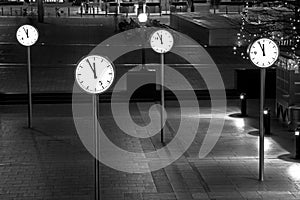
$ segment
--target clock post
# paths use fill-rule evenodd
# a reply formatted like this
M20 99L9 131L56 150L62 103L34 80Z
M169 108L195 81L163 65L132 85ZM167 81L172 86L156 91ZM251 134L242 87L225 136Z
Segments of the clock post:
M36 43L38 39L39 35L39 34L36 28L30 25L21 25L23 26L19 27L16 33L16 36L19 43L24 46L27 47L27 63L28 67L27 74L27 82L28 102L28 127L31 128L32 128L32 90L31 65L31 54L30 47Z
M27 82L28 98L28 127L31 128L32 128L32 109L33 111L32 106L32 86L31 82L32 84L31 71L31 57L30 46L28 46L27 49L27 60L28 64L27 77Z
M161 65L160 69L161 75L161 121L161 142L164 143L164 128L163 124L165 120L164 113L165 104L164 89L164 54L170 51L172 48L174 44L174 39L172 34L168 31L164 29L160 29L152 33L150 40L150 44L152 48L155 52L159 53L161 58Z
M164 113L165 103L164 86L164 53L161 53L161 142L164 143L164 125L163 127L164 119Z
M279 56L279 48L277 44L272 40L268 38L261 38L256 40L251 44L249 45L248 50L249 57L252 63L256 66L260 68L260 99L259 122L259 180L262 181L264 180L264 114L265 92L265 86L266 72L266 68L267 68L273 65L277 60Z
M92 95L92 109L93 125L94 145L95 149L94 150L94 172L95 178L94 182L95 186L95 200L100 200L100 154L100 137L98 134L98 124L99 102L99 94L103 93L110 88L114 80L115 76L115 72L113 64L108 58L102 56L96 55L88 55L81 59L77 65L75 72L76 81L78 86L87 93Z
M100 167L99 158L100 152L98 132L98 112L99 108L98 106L99 98L98 94L94 94L92 95L93 101L93 118L94 136L95 146L95 150L94 155L95 153L95 168L94 166L95 174L95 200L100 200Z
M266 72L266 68L261 68L260 71L260 110L259 115L260 113L259 122L259 144L259 180L262 181L264 180L264 119L263 115L265 99L265 86Z

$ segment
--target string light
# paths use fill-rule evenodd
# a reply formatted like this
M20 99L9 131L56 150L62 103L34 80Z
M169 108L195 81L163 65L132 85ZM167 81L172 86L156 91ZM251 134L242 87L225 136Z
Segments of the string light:
M245 51L239 48L242 46L247 46L257 38L266 37L271 38L281 46L285 46L290 47L291 51L289 52L293 57L297 57L296 52L298 45L300 41L300 37L297 30L300 22L299 16L300 12L300 7L299 9L295 8L293 13L295 17L289 17L286 22L281 22L279 19L279 30L268 30L264 27L272 27L273 28L277 26L276 21L274 21L274 26L269 24L266 26L264 23L263 18L257 19L257 21L252 24L258 26L255 30L258 32L254 33L246 33L250 30L254 30L253 28L248 30L247 26L251 23L248 18L249 12L249 4L250 0L246 0L246 6L242 14L241 19L241 26L237 35L237 40L236 44L233 48L233 53L236 55L240 55L244 59L249 59L244 52L238 52L240 51ZM286 1L283 6L288 7L289 6ZM252 5L256 6L255 5L255 1L252 1Z

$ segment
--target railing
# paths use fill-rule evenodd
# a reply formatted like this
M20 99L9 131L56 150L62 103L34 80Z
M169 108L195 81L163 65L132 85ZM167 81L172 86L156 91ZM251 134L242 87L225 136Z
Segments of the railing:
M219 6L214 5L212 9L214 14L220 13L225 14L238 13L240 14L242 12L246 5L244 2L221 2Z
M37 7L33 6L4 6L0 8L0 16L36 16L37 14ZM55 16L58 17L62 16L63 17L78 16L79 14L78 10L80 9L77 7L44 7L44 15L47 16L51 17Z
M92 5L86 6L87 5L79 6L45 6L44 9L44 16L47 17L73 17L78 16L76 17L90 16L95 17L98 15L102 15L115 14L116 10L116 9L111 10L109 6L110 5L104 5L100 6L95 4L96 5ZM36 16L38 12L36 6L4 6L0 7L0 16ZM161 14L162 12L161 7L156 4L146 6L146 11L150 13L154 13ZM130 13L128 9L124 9L118 12L120 14L126 14L127 10L129 14ZM136 11L131 14L133 14L137 15ZM155 7L155 9L150 8Z

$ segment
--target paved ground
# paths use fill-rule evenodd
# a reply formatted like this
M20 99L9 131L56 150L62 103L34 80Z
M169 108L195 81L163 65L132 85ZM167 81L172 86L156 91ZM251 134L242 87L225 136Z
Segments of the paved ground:
M204 199L300 199L299 175L300 165L291 158L293 151L293 133L287 132L287 128L275 119L272 120L272 137L265 137L266 169L266 174L264 183L258 182L258 143L257 130L258 126L257 115L258 105L256 101L249 103L249 117L245 119L225 116L226 123L220 138L212 151L206 158L200 160L197 155L210 121L209 109L206 101L200 101L201 109L200 116L191 106L189 114L183 117L189 121L199 117L201 122L196 138L191 146L183 156L171 165L163 169L149 173L135 174L119 172L103 165L101 167L101 195L103 200L129 200L152 199L156 200L175 199L181 200ZM26 129L26 106L16 105L12 106L0 106L0 199L18 199L22 200L49 199L93 199L94 189L93 159L82 144L77 135L71 112L71 105L34 105L34 129ZM86 54L94 45L114 33L113 20L109 17L90 19L87 28L86 19L78 19L74 21L66 18L57 19L49 18L47 23L38 25L42 32L39 46L32 51L38 55L33 58L36 65L33 70L34 78L34 91L69 91L73 80L71 74L76 58ZM26 56L24 47L17 46L14 34L16 27L25 22L23 18L0 18L1 42L0 92L25 92L25 86ZM162 147L158 135L144 139L134 138L122 133L114 124L109 114L108 104L102 104L100 120L115 144L126 150L136 152L150 152ZM180 113L174 103L167 102L168 120L166 139L170 142L178 129ZM149 103L140 103L131 105L131 113L135 121L140 124L147 124ZM230 101L227 108L228 115L239 112L238 102ZM233 82L231 69L229 78L225 75L225 80L229 85ZM271 101L267 103L271 107L275 103ZM134 133L138 134L138 130L130 129Z
M201 122L194 142L183 156L171 165L160 170L149 173L135 174L119 172L103 165L101 167L101 200L128 200L153 199L158 200L175 199L179 200L206 199L300 199L299 171L300 164L289 158L293 155L293 133L287 132L286 127L273 118L272 123L272 136L265 138L265 182L258 182L258 139L256 132L258 127L257 116L258 103L254 100L249 103L249 118L235 118L228 115L239 112L236 101L228 102L226 121L222 134L216 145L206 158L199 160L198 151L209 124L209 117L210 109L206 107L207 101L201 101L201 114L195 114L192 107L189 116L182 116L190 121L199 116ZM34 105L34 129L26 129L26 106L0 106L0 144L1 148L0 155L0 199L18 199L22 200L49 199L92 199L94 194L93 159L82 144L77 135L71 115L71 105ZM129 151L138 152L150 152L162 147L158 135L144 139L134 138L121 132L113 123L108 111L108 104L102 104L100 108L101 112L100 123L114 143ZM165 140L172 140L177 130L180 113L174 103L167 102L168 122ZM131 113L134 120L140 124L147 124L149 103L131 104ZM269 105L273 105L272 100ZM138 131L134 129L130 131Z

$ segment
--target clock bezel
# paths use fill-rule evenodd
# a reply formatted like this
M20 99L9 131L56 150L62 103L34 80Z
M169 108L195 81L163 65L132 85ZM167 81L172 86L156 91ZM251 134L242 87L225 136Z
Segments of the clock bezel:
M165 29L160 29L155 31L151 34L150 39L150 44L151 48L157 53L162 54L172 51L171 50L174 46L175 40L173 34L169 31ZM164 31L170 34L172 38L172 45L169 50L163 52L159 52L155 50L152 44L152 42L151 42L154 35L155 34L160 31Z
M80 59L79 60L76 64L76 67L74 73L75 81L77 85L78 85L80 89L89 94L101 94L107 91L113 84L116 77L116 70L114 65L112 61L106 56L104 56L96 54L89 54L85 56L84 56ZM85 90L78 82L76 74L78 68L80 63L85 59L89 57L94 57L92 56L100 57L105 59L109 62L113 69L113 78L111 84L106 89L101 91L102 92L96 91L98 92L93 92Z
M37 42L39 38L39 32L37 28L29 24L25 24L23 25L22 25L18 28L16 32L16 36L17 40L19 43L20 44L23 46L28 47L32 46L37 43ZM19 39L17 34L19 30L23 27L25 26L29 26L34 29L37 33L37 38L35 40L33 44L27 45L23 44L20 39Z
M247 51L249 58L252 64L260 68L268 68L274 65L278 59L278 58L280 54L280 49L278 44L273 40L269 38L264 37L262 38L258 38L256 39L248 46ZM273 42L276 46L278 51L275 61L273 62L269 65L263 66L265 67L258 65L252 61L250 52L254 43L258 42L260 40L268 40Z

